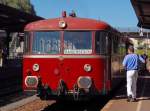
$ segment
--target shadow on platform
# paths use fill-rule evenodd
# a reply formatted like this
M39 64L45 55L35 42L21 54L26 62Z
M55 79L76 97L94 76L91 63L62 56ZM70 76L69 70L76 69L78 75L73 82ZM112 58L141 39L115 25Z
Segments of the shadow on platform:
M138 101L143 100L150 100L150 74L147 74L143 75L139 75L137 83L137 99ZM119 89L115 95L114 99L113 97L114 100L121 99L126 99L127 97L126 85L123 86Z
M4 106L8 104L13 103L28 97L35 95L35 92L16 92L18 93L14 93L10 95L5 96L7 95L0 97L0 107Z

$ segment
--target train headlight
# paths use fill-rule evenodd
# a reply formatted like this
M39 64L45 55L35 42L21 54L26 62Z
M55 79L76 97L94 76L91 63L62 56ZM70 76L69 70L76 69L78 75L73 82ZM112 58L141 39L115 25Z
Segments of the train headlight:
M39 64L34 64L32 68L33 68L33 71L39 71L40 67Z
M90 77L88 76L80 76L77 81L78 86L79 88L83 88L86 89L91 87L92 83L92 81Z
M25 79L25 85L28 87L37 87L38 81L38 80L37 76L27 76Z
M90 64L86 64L84 65L84 69L86 72L90 72L92 70L92 66Z
M60 22L59 20L59 27L61 28L65 28L67 25L65 21L61 20Z

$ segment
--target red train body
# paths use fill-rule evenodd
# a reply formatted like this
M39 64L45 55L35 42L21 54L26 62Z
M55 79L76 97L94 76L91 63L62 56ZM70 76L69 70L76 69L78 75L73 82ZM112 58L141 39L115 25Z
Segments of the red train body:
M92 96L98 96L96 95L106 94L111 91L114 86L113 82L114 78L122 76L120 73L121 69L120 68L122 61L123 56L126 54L126 48L129 43L128 39L121 37L121 34L106 23L98 20L94 20L85 18L80 18L73 16L69 17L63 16L64 17L53 19L43 20L35 22L28 24L25 28L25 47L23 61L23 86L24 90L37 90L38 95L43 99L49 99L63 97L65 100L65 97L71 97L74 99L88 98Z

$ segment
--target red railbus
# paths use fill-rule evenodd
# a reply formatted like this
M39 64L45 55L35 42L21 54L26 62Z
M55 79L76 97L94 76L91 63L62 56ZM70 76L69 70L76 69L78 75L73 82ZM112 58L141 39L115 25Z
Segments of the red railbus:
M76 17L75 13L72 13L71 16L67 16L64 12L62 17L58 18L43 20L38 21L27 24L25 28L25 37L23 63L23 90L36 90L39 97L43 99L71 98L75 100L79 100L84 98L88 98L100 95L105 95L115 87L118 83L115 78L122 76L120 67L124 56L126 53L126 49L130 42L130 41L121 35L121 33L116 30L106 23L101 21L85 18L80 18Z

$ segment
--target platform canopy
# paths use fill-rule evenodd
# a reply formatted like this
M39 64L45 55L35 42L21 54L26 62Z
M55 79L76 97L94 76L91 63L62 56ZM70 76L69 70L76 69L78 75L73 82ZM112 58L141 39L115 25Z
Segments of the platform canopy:
M23 31L24 26L28 23L34 21L43 19L43 18L38 16L27 13L11 7L4 5L0 4L0 30L5 30L11 32L16 32Z
M138 19L138 26L141 27L150 29L150 0L131 0L132 5L135 11L136 15Z

